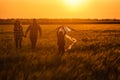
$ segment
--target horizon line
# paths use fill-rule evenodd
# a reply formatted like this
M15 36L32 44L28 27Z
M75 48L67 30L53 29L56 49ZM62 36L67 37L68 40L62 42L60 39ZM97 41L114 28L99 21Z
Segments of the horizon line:
M80 19L93 20L95 19L100 20L106 19L111 20L115 20L113 19L118 20L120 20L120 18L0 18L1 19Z

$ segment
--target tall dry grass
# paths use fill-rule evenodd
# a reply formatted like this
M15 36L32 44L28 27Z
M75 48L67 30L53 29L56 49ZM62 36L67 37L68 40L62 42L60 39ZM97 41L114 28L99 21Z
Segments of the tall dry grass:
M47 32L52 30L56 28L55 27L49 28L51 27L44 27L43 30L43 35L41 39L39 36L39 39L35 49L33 51L31 48L30 42L28 37L23 39L23 48L21 49L15 49L13 34L2 34L0 37L0 80L120 80L120 31L118 30L82 30L75 28L79 31L75 32L69 33L69 35L74 36L78 41L73 47L72 49L61 56L57 53L56 39L56 35L54 31L50 33ZM66 45L67 47L70 42L66 38Z

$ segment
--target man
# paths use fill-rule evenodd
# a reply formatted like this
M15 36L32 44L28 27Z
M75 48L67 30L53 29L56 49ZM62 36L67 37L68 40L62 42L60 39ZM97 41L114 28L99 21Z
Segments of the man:
M41 31L41 27L40 27L38 23L37 25L36 19L33 19L33 23L30 25L29 26L26 31L25 34L25 38L27 34L30 30L30 37L29 35L32 46L32 50L33 49L35 48L38 36L38 31L40 33L40 37L42 33Z
M14 25L14 36L16 47L17 48L22 48L22 41L23 33L23 29L21 25L20 24L19 20L16 20L15 24Z

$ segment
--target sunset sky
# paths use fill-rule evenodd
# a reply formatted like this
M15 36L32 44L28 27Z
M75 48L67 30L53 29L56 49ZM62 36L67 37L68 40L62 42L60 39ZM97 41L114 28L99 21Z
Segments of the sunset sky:
M115 18L120 19L120 0L0 0L0 18L93 18L100 18L98 19L104 18L108 18L112 19Z

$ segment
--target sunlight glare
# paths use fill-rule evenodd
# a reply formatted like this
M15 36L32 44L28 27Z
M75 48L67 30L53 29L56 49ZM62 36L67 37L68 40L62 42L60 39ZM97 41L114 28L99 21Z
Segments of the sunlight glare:
M81 8L84 4L85 5L86 0L63 0L65 6L66 6L71 10L75 10L81 6Z
M75 7L79 5L82 5L83 4L85 0L65 0L65 2L68 6Z

